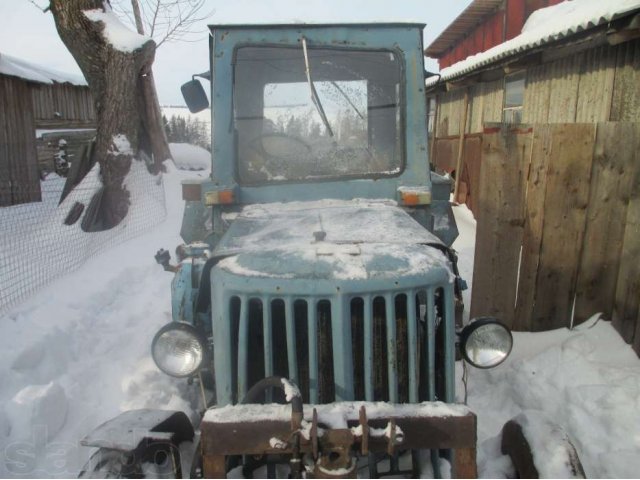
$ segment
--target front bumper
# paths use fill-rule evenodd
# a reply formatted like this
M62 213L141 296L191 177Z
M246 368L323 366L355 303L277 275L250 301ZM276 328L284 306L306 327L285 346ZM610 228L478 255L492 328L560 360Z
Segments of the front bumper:
M227 471L226 456L239 455L258 457L275 456L288 459L292 472L297 461L311 476L335 478L355 476L356 458L377 453L384 453L392 457L398 452L427 449L453 449L452 477L472 478L477 475L475 458L476 438L476 416L466 406L432 402L416 404L393 404L381 402L339 402L325 405L305 405L303 416L293 414L290 405L236 405L210 409L206 412L201 425L201 445L205 478L225 478Z

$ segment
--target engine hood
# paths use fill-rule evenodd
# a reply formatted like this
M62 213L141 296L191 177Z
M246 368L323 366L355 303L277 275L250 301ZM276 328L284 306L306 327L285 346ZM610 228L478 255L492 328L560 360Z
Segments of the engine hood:
M318 202L273 203L248 206L233 218L224 217L232 223L212 255L223 258L216 267L239 276L255 277L320 279L335 280L376 278L380 279L419 274L439 268L451 276L450 264L445 254L433 245L444 245L438 238L426 230L393 202L368 200L354 201L325 200Z

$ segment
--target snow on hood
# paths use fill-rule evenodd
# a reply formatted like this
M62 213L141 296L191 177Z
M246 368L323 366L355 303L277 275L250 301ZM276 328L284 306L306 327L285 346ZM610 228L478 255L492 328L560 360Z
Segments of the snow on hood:
M403 275L416 275L439 268L449 273L450 268L448 260L442 251L424 244L442 245L441 241L425 229L393 202L387 201L356 200L352 201L325 200L316 202L277 203L248 206L238 215L214 252L214 256L227 256L217 266L236 275L282 278L346 279L391 278Z
M80 75L76 75L44 67L6 54L0 53L0 73L5 75L18 77L30 81L47 84L60 83L68 83L79 86L87 86L86 80Z
M521 34L488 50L468 57L442 70L439 76L430 77L425 83L427 87L432 86L441 81L452 79L499 60L546 44L578 33L609 22L640 8L640 0L575 0L563 2L553 6L537 10L532 13L523 27Z

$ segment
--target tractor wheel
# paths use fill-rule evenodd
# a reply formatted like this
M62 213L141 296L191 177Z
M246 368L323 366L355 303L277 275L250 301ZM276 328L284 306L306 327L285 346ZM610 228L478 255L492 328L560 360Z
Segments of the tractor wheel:
M538 412L527 412L519 415L505 424L502 430L501 449L503 454L508 455L511 459L518 478L586 478L585 473L575 448L568 436L559 426L551 422ZM561 456L557 456L560 451Z
M170 446L155 447L138 453L126 452L104 448L100 448L92 455L79 474L77 478L160 478L164 479L175 478L182 478L179 462L179 458L174 455Z

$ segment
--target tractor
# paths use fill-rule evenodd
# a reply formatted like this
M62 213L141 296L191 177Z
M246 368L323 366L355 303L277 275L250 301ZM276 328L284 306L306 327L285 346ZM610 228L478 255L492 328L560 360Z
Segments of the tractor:
M458 233L450 202L451 181L431 171L429 163L421 23L372 24L222 25L210 27L210 71L196 75L181 88L192 113L212 106L212 175L204 181L183 181L184 214L176 264L166 250L159 250L155 260L174 275L171 288L173 321L155 333L150 351L157 366L169 376L184 378L201 391L203 416L196 429L182 411L131 410L97 428L82 443L99 448L81 475L151 476L223 478L228 475L336 478L363 476L422 475L476 477L476 416L466 405L455 403L455 362L458 357L479 368L492 368L506 359L512 348L511 332L496 319L485 317L461 324L461 292L466 286L458 273L456 255L451 246ZM203 85L211 82L208 97Z

